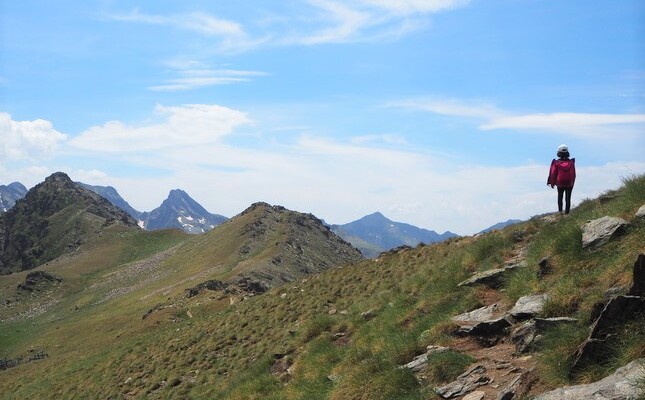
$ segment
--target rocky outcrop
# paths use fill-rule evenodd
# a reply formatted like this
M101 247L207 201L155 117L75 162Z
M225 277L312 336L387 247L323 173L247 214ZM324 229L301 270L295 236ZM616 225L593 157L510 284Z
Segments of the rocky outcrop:
M48 288L63 281L63 279L49 273L42 271L35 271L28 274L24 282L17 285L18 291L29 292L40 291Z
M534 400L587 400L591 399L598 400L636 400L642 393L639 384L645 376L645 359L640 359L632 362L616 370L614 374L594 383L560 388L537 396Z
M617 328L632 320L639 314L645 313L645 298L638 296L618 296L610 301L605 307L597 320L593 323L589 337L583 343L575 353L571 372L574 373L589 363L596 363L605 361L614 341Z
M615 217L606 216L604 217L590 221L582 227L582 247L589 249L596 249L604 244L614 237L620 234L628 224L625 220Z
M604 362L616 339L616 333L619 328L629 322L645 314L645 296L642 296L644 284L643 264L644 260L644 255L640 253L633 269L633 284L627 295L620 295L613 298L605 305L600 314L591 326L589 336L578 349L574 355L571 373L575 373L589 363Z
M486 306L452 317L452 321L459 323L465 322L468 323L475 323L482 322L488 320L493 319L496 314L498 314L498 308L497 304L491 304L493 305Z
M524 319L531 318L540 313L543 309L544 305L548 299L548 295L544 294L539 294L533 295L526 296L519 298L513 308L508 312L512 317L518 319Z
M478 387L488 384L492 379L486 375L486 368L481 365L476 365L468 370L457 378L458 379L448 384L435 389L436 393L445 399L450 399L462 396L474 390Z
M511 264L501 268L483 271L475 274L468 279L458 284L458 286L472 286L480 284L496 289L502 286L509 272L521 267L522 267L522 264Z

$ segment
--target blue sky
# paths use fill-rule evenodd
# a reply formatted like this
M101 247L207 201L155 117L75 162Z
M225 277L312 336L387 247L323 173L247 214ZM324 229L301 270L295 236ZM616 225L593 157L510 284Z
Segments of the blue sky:
M317 215L333 223L344 223L377 210L393 219L436 230L470 234L507 218L524 218L554 209L555 194L545 186L546 169L558 145L566 142L577 159L580 178L574 192L574 202L619 185L622 177L645 172L645 4L641 1L589 1L503 0L303 0L227 2L197 1L0 1L0 184L20 180L30 187L58 169L68 172L74 180L113 186L138 210L155 208L173 188L182 188L212 212L232 216L255 201L267 201Z

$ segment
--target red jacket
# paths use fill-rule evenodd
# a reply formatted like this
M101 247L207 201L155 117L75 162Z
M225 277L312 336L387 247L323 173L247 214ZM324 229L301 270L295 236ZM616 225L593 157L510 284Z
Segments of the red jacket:
M548 185L554 185L561 188L572 188L574 185L576 176L575 165L575 158L573 159L564 159L552 160L549 175L547 182Z

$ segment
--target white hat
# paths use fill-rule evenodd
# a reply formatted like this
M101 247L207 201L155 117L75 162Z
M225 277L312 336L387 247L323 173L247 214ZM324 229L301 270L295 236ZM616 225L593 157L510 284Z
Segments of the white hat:
M557 150L559 152L568 152L568 146L565 144L563 144L559 146Z

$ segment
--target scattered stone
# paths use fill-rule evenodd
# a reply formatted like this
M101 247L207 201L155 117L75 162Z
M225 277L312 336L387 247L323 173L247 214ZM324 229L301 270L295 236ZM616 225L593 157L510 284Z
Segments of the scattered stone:
M281 299L285 299L287 295L286 293L281 293L280 296Z
M364 312L360 314L364 319L368 321L374 318L376 315L375 311L372 309L369 310Z
M645 204L638 209L638 210L635 215L636 218L645 218Z
M512 264L501 268L484 271L475 274L470 278L458 284L459 287L464 286L471 286L479 284L485 285L491 288L496 289L502 286L508 272L523 266L520 264Z
M597 320L591 325L591 331L589 336L578 349L574 355L574 361L571 370L571 375L589 363L596 363L605 361L614 338L616 329L633 319L638 315L645 312L645 297L635 296L618 296L610 301L604 308Z
M544 257L539 261L538 266L539 267L537 275L538 278L542 278L551 273L552 267L547 257Z
M435 389L436 393L445 399L449 399L465 395L480 386L485 385L491 382L491 378L486 375L486 368L481 365L476 365L465 372L454 381L441 387Z
M633 268L633 284L631 288L627 294L633 296L638 296L645 297L645 254L639 254Z
M519 298L513 308L508 312L511 316L517 319L523 319L530 318L540 313L543 309L544 305L548 299L548 295L544 294L539 294L533 295L526 296Z
M474 391L469 394L465 396L464 396L462 400L481 400L484 398L485 394L485 392L481 391Z
M337 312L338 311L334 308L333 308L329 310L328 313L330 315L335 315Z
M273 356L276 360L270 369L272 374L281 381L285 382L289 380L292 372L291 367L293 363L291 357L287 356L283 354L277 354Z
M402 368L407 368L415 372L419 372L423 370L427 364L428 358L430 355L442 353L449 350L449 348L440 346L435 346L431 345L426 348L426 352L414 358L414 360L402 366Z
M482 307L472 311L468 312L452 317L452 320L456 322L481 322L493 319L498 308L497 304L493 304L491 305Z
M347 310L343 310L339 312L341 313L339 314L344 315L348 315L349 312Z
M596 249L607 242L614 237L620 234L628 224L625 220L616 217L604 216L605 217L590 221L582 227L582 247L589 249Z
M534 400L587 400L591 399L606 400L636 400L640 394L641 390L639 384L645 374L645 359L638 359L616 370L615 373L599 381L593 383L560 388L537 396Z

